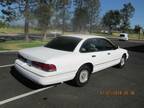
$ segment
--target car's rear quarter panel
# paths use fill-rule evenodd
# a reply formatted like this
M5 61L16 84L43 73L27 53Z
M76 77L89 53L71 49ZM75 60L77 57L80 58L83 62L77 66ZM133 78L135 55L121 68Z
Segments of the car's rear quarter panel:
M74 78L76 73L80 67L81 66L86 63L90 62L91 60L90 61L89 57L83 56L79 53L75 53L67 55L64 56L49 60L49 63L52 63L56 65L57 69L57 73L65 74L69 73L69 77L72 77L69 79L73 79Z

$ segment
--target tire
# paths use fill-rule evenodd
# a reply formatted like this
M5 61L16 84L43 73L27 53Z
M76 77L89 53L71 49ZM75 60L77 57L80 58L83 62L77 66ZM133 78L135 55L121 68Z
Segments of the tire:
M125 65L126 60L126 56L124 54L121 59L119 64L116 66L119 68L123 68Z
M77 73L74 79L73 78L74 85L79 86L77 87L82 87L86 84L88 83L90 76L91 69L86 65L85 65L81 67L80 67L78 71L77 72Z

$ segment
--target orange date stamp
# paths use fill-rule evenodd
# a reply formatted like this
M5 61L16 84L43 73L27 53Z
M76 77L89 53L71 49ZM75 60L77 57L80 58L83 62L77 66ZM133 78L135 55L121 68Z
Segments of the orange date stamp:
M98 90L97 93L103 96L132 96L136 95L136 92L134 90L128 89L104 89L102 90Z

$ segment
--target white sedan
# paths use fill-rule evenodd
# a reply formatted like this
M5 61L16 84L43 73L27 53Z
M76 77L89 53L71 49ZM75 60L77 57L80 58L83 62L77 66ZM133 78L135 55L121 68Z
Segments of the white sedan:
M127 41L128 39L128 34L126 33L120 33L119 38L119 40Z
M104 37L99 36L85 35L79 35L73 34L75 35L61 36L57 37L52 40L47 44L45 46L32 48L24 49L19 51L18 55L18 59L16 59L15 64L16 69L24 76L32 81L41 85L46 85L58 83L62 83L62 82L71 80L78 86L84 86L89 80L91 74L115 65L120 68L124 66L126 61L128 58L128 52L124 49L120 48L112 43L112 42Z

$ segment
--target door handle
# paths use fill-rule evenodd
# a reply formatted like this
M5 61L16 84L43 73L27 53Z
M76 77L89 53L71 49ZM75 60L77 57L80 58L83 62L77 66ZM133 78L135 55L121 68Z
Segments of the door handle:
M109 55L112 53L107 53Z
M92 55L92 57L96 57L96 55Z

